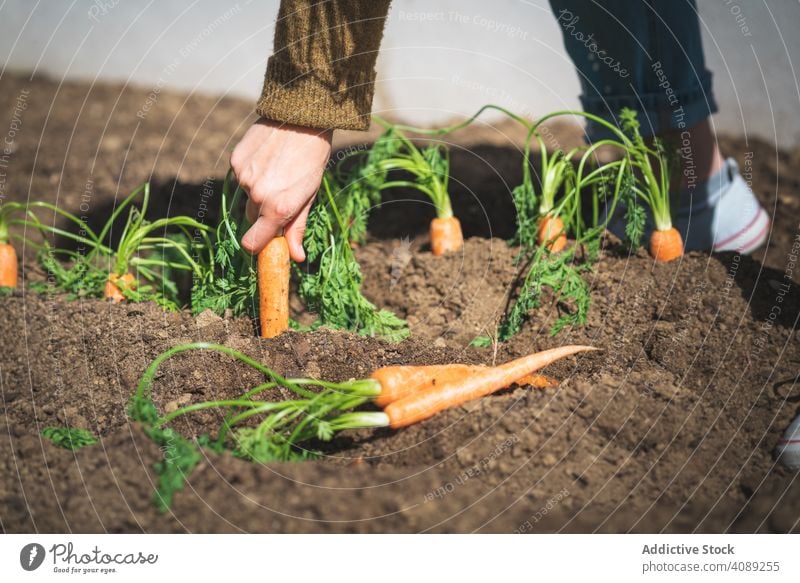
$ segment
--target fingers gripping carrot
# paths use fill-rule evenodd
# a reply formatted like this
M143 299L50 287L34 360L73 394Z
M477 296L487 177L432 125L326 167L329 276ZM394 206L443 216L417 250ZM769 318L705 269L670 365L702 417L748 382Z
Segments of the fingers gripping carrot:
M16 251L12 245L8 243L0 243L0 287L16 288L18 283L18 264Z
M485 369L470 375L460 380L447 382L432 390L421 391L394 402L385 407L384 412L388 415L391 428L399 428L408 426L433 416L437 413L475 399L491 394L540 369L560 359L577 353L597 349L587 346L564 346L529 355L502 365Z
M290 261L288 244L284 236L279 236L272 239L268 245L258 254L257 263L261 332L261 337L271 338L280 334L288 329L289 315L289 295Z
M651 255L657 262L669 262L682 256L684 251L682 239L678 230L673 227L667 230L654 230L651 235L649 249Z
M459 221L456 217L452 216L447 218L434 218L430 225L430 230L431 248L434 255L439 256L448 253L460 250L463 246L463 236L461 226Z
M127 289L136 289L136 282L132 274L128 273L121 276L113 273L110 273L104 289L104 297L107 299L111 299L113 303L120 303L124 301L125 297L119 285L121 281Z

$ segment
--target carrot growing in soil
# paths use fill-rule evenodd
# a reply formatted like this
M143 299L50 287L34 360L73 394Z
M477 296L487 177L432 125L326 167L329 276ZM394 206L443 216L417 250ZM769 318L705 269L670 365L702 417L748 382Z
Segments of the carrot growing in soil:
M672 225L669 194L670 158L662 141L654 138L652 147L648 146L641 135L636 111L624 107L619 114L622 129L595 115L584 112L567 110L554 112L538 120L532 128L533 132L545 121L555 117L567 115L582 117L606 128L616 137L612 140L604 140L591 145L589 151L606 144L620 148L631 171L630 188L613 201L607 216L610 218L615 205L620 201L625 204L626 235L632 246L637 246L645 228L646 214L639 203L640 199L650 208L655 226L649 242L650 255L657 261L664 262L673 260L683 255L683 244L680 234ZM599 224L595 208L595 225Z
M141 208L132 206L133 196L129 196L115 212L100 234L100 240L104 239L118 213L130 204L128 216L113 256L113 267L110 271L104 293L105 297L117 303L124 300L140 301L153 293L153 288L139 289L140 283L133 274L134 270L142 277L169 289L169 296L177 296L176 284L163 275L174 270L191 272L195 275L199 275L200 265L192 254L190 246L186 241L192 241L189 229L204 236L208 227L184 215L148 221L145 216L149 203L150 191L149 183L144 183ZM142 257L145 252L160 252L162 257ZM175 236L169 237L169 229L175 229ZM206 249L210 252L210 245L205 237Z
M0 290L15 290L19 282L19 265L18 256L14 247L11 243L13 239L27 247L40 251L46 247L42 244L35 242L24 234L20 234L11 230L11 226L34 226L38 230L41 224L32 209L45 204L33 202L29 205L13 202L0 203ZM60 211L64 216L73 217L68 213ZM21 214L21 218L14 216Z
M639 130L640 125L634 110L623 109L620 115L623 130L628 134L632 143L629 153L639 171L640 177L637 183L636 194L645 201L651 209L655 227L651 234L648 248L651 256L658 262L669 262L682 256L684 249L681 235L672 225L669 194L670 177L671 169L663 142L656 138L652 148L646 144Z
M545 144L540 135L535 134L539 144L541 159L541 191L539 209L539 222L536 239L538 245L547 247L550 252L557 253L564 249L567 243L567 225L561 216L574 216L579 207L578 193L574 186L574 171L571 159L578 150L574 149L567 153L559 149L549 155ZM556 197L562 186L564 190L563 203L556 207ZM525 169L529 174L529 165L525 163ZM527 181L531 180L528 174Z
M400 145L393 154L380 160L378 167L385 173L392 171L403 171L413 175L413 180L398 179L386 181L381 185L381 189L400 187L407 187L415 189L427 195L433 203L436 214L430 225L430 240L433 254L438 256L459 251L463 246L463 235L460 222L454 215L448 191L449 173L449 152L440 144L430 144L420 149L394 125L375 117L396 139Z
M535 136L543 150L545 145L535 133L541 121L531 128L523 162L523 183L513 191L517 214L517 232L512 244L517 243L521 248L517 260L520 267L519 283L510 292L508 302L497 331L497 338L503 342L518 333L533 310L540 307L545 298L545 291L550 290L560 314L549 330L554 335L567 326L585 324L591 302L590 288L583 274L590 272L599 255L601 237L607 223L598 219L600 201L604 201L613 209L632 187L631 165L628 157L594 168L590 168L598 147L613 146L625 153L626 145L613 139L598 142L584 149L575 169L569 159L579 150L574 150L565 156L543 154L542 191L550 200L540 202L533 187L528 161L531 138ZM575 236L574 244L554 254L555 247L541 239L541 210L554 208L556 216L563 217L567 227ZM581 195L584 191L591 196L594 211L593 224L586 226L581 211ZM552 184L559 181L567 183L566 191L557 204ZM480 336L473 340L473 345L487 346L492 342L488 336ZM569 178L559 178L558 173L562 173Z
M523 118L504 108L493 104L487 104L467 119L447 127L434 129L414 127L402 124L393 124L376 116L372 118L386 129L376 144L381 143L378 154L372 158L374 175L384 177L390 171L403 171L411 174L414 180L393 180L381 184L379 188L408 187L418 190L430 198L435 208L436 216L432 221L430 227L431 250L436 256L458 251L463 247L463 233L459 220L454 216L448 190L450 165L448 152L443 145L432 143L423 148L418 148L404 133L409 132L429 137L444 136L470 126L486 111L493 110L503 114L529 129L531 124ZM389 148L382 146L392 144Z
M374 203L374 185L367 184L365 175L375 178L371 173L359 168L326 173L316 201L309 214L304 241L307 258L303 264L293 266L299 281L299 295L311 312L316 312L319 318L310 328L322 325L355 331L360 334L384 336L392 340L400 340L408 336L407 324L389 311L379 310L363 296L360 290L363 278L350 243L360 241L365 232L367 212ZM260 320L262 335L273 336L289 328L305 329L289 318L288 300L290 263L284 237L275 238L259 255L256 261L241 247L240 240L247 226L242 216L244 191L239 187L233 187L233 176L230 170L222 184L220 221L212 234L213 252L208 260L201 263L201 275L195 280L192 292L192 310L195 315L208 309L222 316L228 309L235 315L249 315ZM334 176L350 181L340 186Z
M37 259L48 275L47 283L31 283L31 288L42 293L67 293L70 298L104 297L115 302L126 300L135 302L152 300L166 309L177 310L179 306L177 286L172 277L177 272L189 272L199 276L200 266L194 255L211 249L206 236L207 226L185 216L162 218L151 221L145 218L150 192L147 182L135 190L122 201L97 234L84 220L51 204L38 201L24 205L11 203L24 217L8 220L6 224L30 229L41 234L42 242L26 240L37 252ZM112 249L110 241L112 228L126 208L129 212L118 243ZM47 212L73 226L74 231L44 223L36 213ZM54 247L49 240L56 236L72 243L76 249ZM139 195L143 195L141 208L134 207L133 202Z
M10 236L6 222L6 216L12 207L5 205L0 205L0 288L7 288L16 289L18 282L18 260L15 248L10 244Z

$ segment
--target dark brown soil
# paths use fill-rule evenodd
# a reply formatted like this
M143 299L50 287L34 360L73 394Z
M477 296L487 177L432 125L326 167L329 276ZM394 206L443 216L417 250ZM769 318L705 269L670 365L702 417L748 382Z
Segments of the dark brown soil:
M426 248L425 227L431 214L419 201L395 199L373 214L370 241L358 251L370 300L409 319L413 338L398 345L335 331L287 334L272 340L256 339L249 320L165 313L152 305L112 306L98 301L68 302L27 293L0 299L0 387L4 412L0 421L0 524L5 532L269 532L568 531L783 532L800 530L800 480L773 461L772 451L783 429L798 412L800 277L784 278L792 243L798 232L798 152L777 152L766 144L724 139L730 154L753 151L753 187L776 218L770 248L754 256L691 254L678 263L654 266L644 253L629 257L610 247L591 278L593 305L588 325L550 338L547 331L558 313L552 304L534 313L520 335L496 348L470 348L469 341L494 327L515 277L513 254L504 241L514 227L509 191L518 181L519 150L491 128L477 128L456 145L454 156L454 203L469 238L463 254L435 259ZM350 432L336 439L320 461L262 466L210 453L177 496L170 514L158 514L151 502L154 463L163 452L125 417L125 406L143 369L159 352L178 343L202 339L223 343L259 359L285 374L317 376L335 380L366 376L373 367L393 363L490 362L561 344L590 343L605 350L551 366L546 373L561 380L560 388L546 391L517 388L443 414L409 429ZM148 91L107 86L65 85L5 76L0 99L11 107L24 87L31 93L4 187L7 200L46 199L76 211L91 177L90 212L94 221L106 216L115 198L152 174L160 200L156 212L197 214L200 188L208 176L218 181L227 163L225 151L251 119L247 103L163 94L143 121L135 116ZM161 408L239 393L261 380L239 363L207 352L175 357L156 380L155 400ZM38 437L42 426L68 424L89 429L102 437L100 444L72 454ZM197 414L178 427L188 436L211 431L220 421L209 413Z

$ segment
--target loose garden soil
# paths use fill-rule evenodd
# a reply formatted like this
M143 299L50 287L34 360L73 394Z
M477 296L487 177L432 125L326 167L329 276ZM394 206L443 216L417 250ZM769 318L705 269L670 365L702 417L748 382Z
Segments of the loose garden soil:
M257 339L250 319L163 312L152 304L110 305L95 299L75 302L23 292L0 299L0 397L0 525L5 532L661 532L783 532L800 530L800 480L773 460L773 448L798 409L800 358L800 277L792 261L798 229L800 149L785 151L744 138L724 138L723 146L752 176L753 189L775 220L770 246L754 255L692 253L671 264L655 266L644 251L630 255L610 236L591 280L592 304L588 325L550 336L548 330L562 307L552 297L511 341L489 348L469 347L472 339L493 330L516 280L515 251L505 241L514 231L509 189L519 182L519 135L503 125L474 127L453 139L453 200L467 237L463 253L436 259L427 248L426 226L433 212L409 192L390 199L371 217L369 241L358 250L368 299L407 318L413 336L399 345L338 331L292 332L271 340ZM154 464L164 453L126 418L126 405L144 368L157 354L176 344L198 340L218 342L245 352L284 374L339 380L364 377L377 366L401 363L492 362L563 344L591 344L604 350L563 361L544 371L562 382L557 389L515 388L450 411L406 430L348 431L326 446L319 461L260 465L209 452L165 515L153 507ZM100 222L119 198L148 177L155 186L158 213L198 215L212 223L229 150L253 118L248 103L161 92L155 105L137 118L149 90L9 76L0 87L0 101L9 113L24 88L29 96L1 194L7 200L47 200ZM154 386L154 400L163 411L197 401L234 396L261 380L241 364L218 354L199 352L179 356L165 364ZM65 424L86 428L101 437L100 444L72 453L38 437L42 427ZM186 436L202 435L220 425L216 412L188 416L175 426ZM26 254L26 278L43 277ZM348 134L340 146L350 147L365 137ZM580 138L573 129L561 128L564 142ZM294 297L295 318L309 319Z

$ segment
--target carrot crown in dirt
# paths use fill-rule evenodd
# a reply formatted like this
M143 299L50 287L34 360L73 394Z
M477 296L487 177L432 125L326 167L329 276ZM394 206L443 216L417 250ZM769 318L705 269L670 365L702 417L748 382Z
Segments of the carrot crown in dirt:
M408 138L398 126L376 117L376 121L386 128L385 135L396 140L397 146L381 158L376 165L384 175L389 172L401 172L405 175L385 182L380 186L381 190L402 187L412 188L426 195L434 206L435 216L431 223L430 232L431 251L437 256L460 251L463 246L463 235L459 221L454 215L448 190L450 167L449 151L442 144L431 142L421 148Z
M508 303L495 337L502 342L518 333L532 310L540 308L546 293L550 293L559 316L551 328L551 334L556 334L566 326L585 324L590 306L590 289L582 274L590 271L599 253L600 238L605 226L597 224L601 200L614 203L619 197L629 168L625 159L587 171L593 161L597 146L573 149L566 153L559 149L549 153L536 125L530 128L523 159L523 183L512 192L517 212L517 231L513 242L521 245L517 261L520 266L519 288L510 290ZM533 183L530 162L531 145L534 138L539 148L541 160L538 193ZM586 195L592 198L593 224L587 227L582 214L583 199ZM473 343L477 345L487 345L487 337L479 337ZM572 159L581 154L576 169ZM574 237L574 242L568 246L567 236Z
M21 226L26 234L30 229L41 236L39 241L23 236L25 244L36 250L38 262L48 276L46 282L32 282L30 288L41 293L65 293L70 299L103 297L118 301L153 301L166 309L177 310L180 306L174 275L183 272L199 275L201 267L194 255L211 250L206 235L207 227L189 217L179 216L149 220L145 218L150 198L150 185L146 183L136 189L119 204L97 234L83 219L46 202L8 203L0 211L6 226ZM117 244L111 242L111 229L126 210L128 214ZM192 234L201 233L201 243L193 243ZM55 240L66 241L64 248L55 246ZM142 196L140 208L135 206L133 201ZM66 227L55 226L57 221L65 221ZM47 223L42 219L46 213Z

